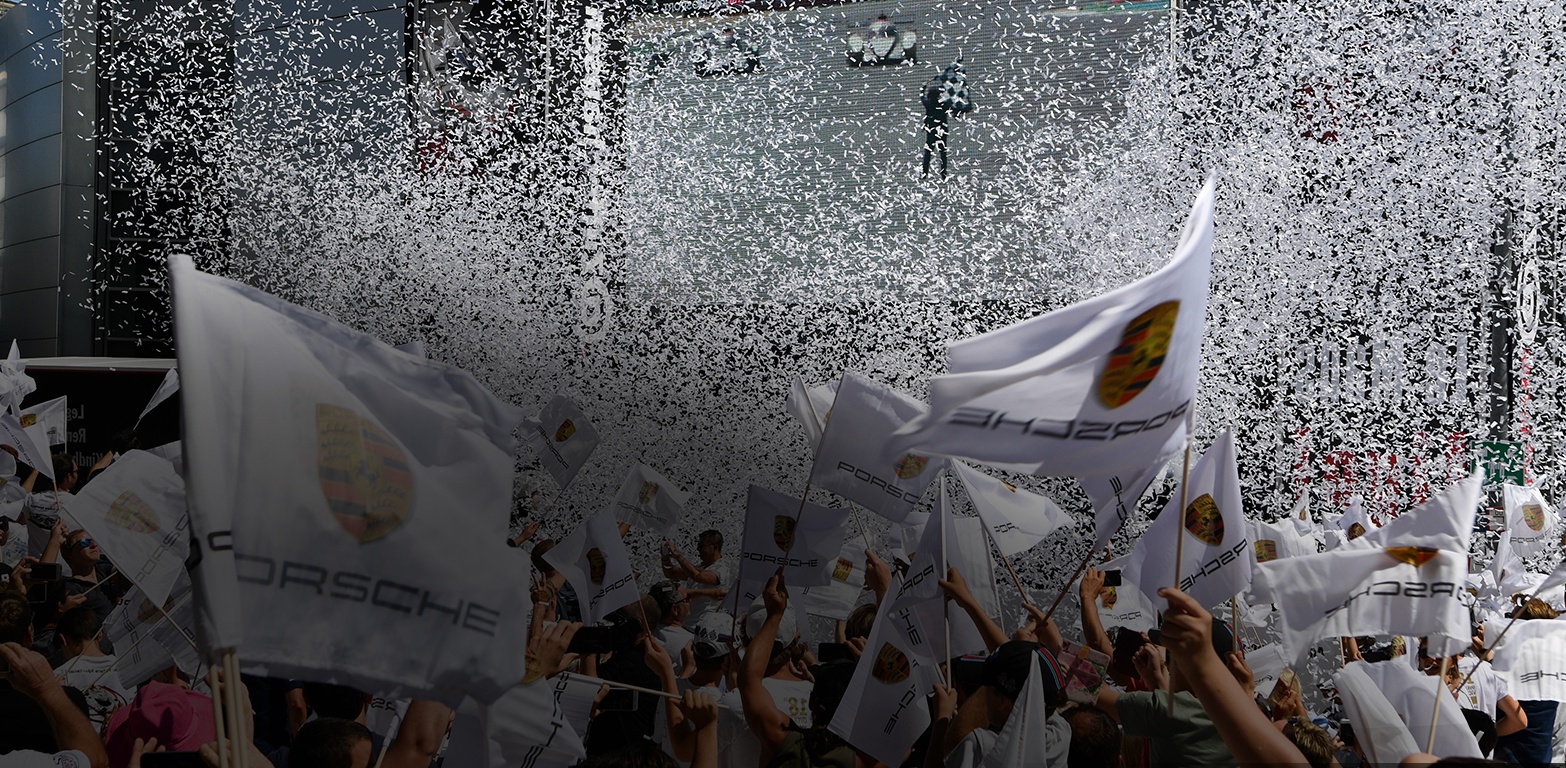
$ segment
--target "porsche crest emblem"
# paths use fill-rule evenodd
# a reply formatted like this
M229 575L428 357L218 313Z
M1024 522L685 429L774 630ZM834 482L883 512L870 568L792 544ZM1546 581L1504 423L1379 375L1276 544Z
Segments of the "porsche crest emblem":
M1358 522L1355 522L1348 528L1346 536L1348 540L1352 541L1362 536L1367 532L1365 526Z
M1400 547L1389 547L1384 550L1388 555L1401 562L1415 566L1416 568L1424 565L1436 556L1438 549L1423 547L1402 546Z
M1100 589L1099 597L1102 608L1107 611L1112 610L1118 601L1117 588L1113 587L1104 587Z
M837 559L832 575L834 579L840 581L847 581L853 570L853 562L842 558Z
M909 661L903 652L889 643L883 643L876 656L872 668L872 676L880 682L891 685L903 682L910 676L911 668Z
M1183 522L1184 528L1197 539L1210 546L1217 546L1223 542L1225 534L1225 526L1222 514L1211 494L1202 494L1188 505L1185 511Z
M316 406L316 422L318 479L329 509L343 529L361 544L377 541L391 533L409 516L413 491L413 479L408 460L393 438L372 422L351 409L319 402Z
M1545 521L1541 504L1535 503L1529 503L1521 505L1521 510L1524 522L1531 531L1540 532L1543 530Z
M33 427L37 422L37 414L24 414L20 416L19 421L20 425L24 428Z
M571 419L565 419L558 427L554 435L554 441L558 443L563 442L573 436L576 431L576 427Z
M1256 562L1261 563L1269 562L1277 559L1277 543L1273 540L1256 540L1254 544L1255 558Z
M657 494L659 490L658 482L644 481L641 486L638 496L639 504L645 505L651 502Z
M159 612L157 607L150 599L144 598L141 605L136 613L138 622L144 623L151 620L153 617L157 616Z
M1130 321L1124 329L1119 343L1110 354L1099 382L1097 391L1099 400L1106 408L1115 409L1132 401L1153 382L1166 358L1179 308L1179 301L1168 301L1153 307Z
M922 473L928 464L928 458L908 453L898 459L894 467L896 476L900 479L910 479Z
M795 518L785 515L776 515L774 519L773 534L773 541L780 550L786 552L790 551L794 542L795 532L798 523Z
M159 519L155 511L142 500L133 491L124 491L111 503L106 516L107 522L136 533L151 533L159 530Z
M606 558L598 548L590 548L585 555L589 568L589 578L594 585L601 585L605 578L607 566Z

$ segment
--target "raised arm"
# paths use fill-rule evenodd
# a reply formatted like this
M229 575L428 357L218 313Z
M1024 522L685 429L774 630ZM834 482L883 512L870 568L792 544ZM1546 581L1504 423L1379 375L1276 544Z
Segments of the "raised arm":
M454 718L454 714L451 709L437 702L425 700L416 700L411 702L392 744L387 748L381 764L383 768L426 768L437 753Z
M939 580L937 585L943 590L947 599L966 612L979 630L988 651L993 651L1008 640L1005 633L983 609L972 595L961 573L953 567L948 567L945 579Z
M1082 576L1079 585L1080 614L1085 645L1109 655L1113 655L1113 647L1101 621L1098 609L1098 596L1103 587L1104 572L1089 566Z
M783 612L787 605L787 595L782 584L781 569L768 580L763 594L766 619L751 641L740 671L739 687L746 723L761 743L761 763L766 764L783 740L789 719L787 714L779 710L763 683L771 649L776 638Z
M6 671L2 676L12 687L35 701L43 710L52 728L58 747L62 750L76 750L87 756L92 768L108 768L109 760L103 744L87 717L72 703L44 657L15 643L0 644L0 656L6 663Z

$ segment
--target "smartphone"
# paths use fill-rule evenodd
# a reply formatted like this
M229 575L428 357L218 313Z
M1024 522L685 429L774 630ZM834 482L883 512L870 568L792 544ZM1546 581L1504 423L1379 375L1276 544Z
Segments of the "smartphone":
M823 664L839 661L856 661L854 657L846 644L831 642L821 642L818 648L817 657L819 662Z
M34 584L28 588L27 597L29 603L41 610L51 610L66 597L65 582L61 580L53 580Z
M573 636L567 649L568 653L589 654L609 653L634 648L639 628L635 622L621 622L605 626L583 627Z
M197 751L182 751L180 752L151 752L143 754L141 758L141 768L205 768L205 764Z
M1340 742L1347 748L1352 748L1355 744L1355 737L1353 728L1350 720L1345 719L1340 721L1338 737Z
M35 563L30 568L29 578L35 581L56 581L63 578L61 564L57 563Z
M1103 587L1118 587L1122 585L1122 571L1117 569L1104 572Z

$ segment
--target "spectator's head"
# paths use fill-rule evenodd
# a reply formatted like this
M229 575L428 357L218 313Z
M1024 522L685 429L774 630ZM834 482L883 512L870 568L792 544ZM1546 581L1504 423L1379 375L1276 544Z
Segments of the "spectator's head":
M1120 728L1107 713L1093 706L1078 706L1066 712L1064 717L1071 729L1071 737L1068 759L1068 768L1094 768L1118 765L1121 746Z
M71 490L76 483L78 469L76 464L67 453L61 452L52 455L51 460L55 480L51 484L48 478L43 477L41 473L35 482L35 486L46 486L40 490L49 490L56 488L65 491Z
M118 457L130 451L140 449L140 439L134 429L127 429L115 433L109 437L108 447Z
M951 680L956 693L959 705L964 702L984 685L984 663L987 657L978 655L966 655L951 659L948 664L951 671Z
M642 634L649 636L662 620L663 614L657 600L652 595L642 595L639 600L616 611L618 615L618 621L627 621L638 627Z
M372 757L371 732L364 726L349 719L326 717L307 722L299 728L290 747L287 768L370 768Z
M0 591L0 643L17 643L25 648L31 646L33 641L33 613L25 595L16 591L6 589Z
M828 726L834 717L852 679L856 662L840 660L812 666L811 671L815 681L808 698L808 706L812 719L812 726L804 736L806 749L809 754L819 757L844 744L839 737L829 731Z
M695 636L692 646L692 651L698 670L711 672L721 670L726 662L733 647L733 619L727 612L711 608L698 619L693 629Z
M1546 603L1536 597L1528 597L1524 599L1517 599L1523 596L1516 596L1517 606L1513 613L1513 618L1526 620L1545 619L1556 619L1560 614Z
M723 537L721 533L713 528L698 534L697 553L703 563L710 563L719 559L723 545Z
M1029 675L1033 657L1037 657L1041 680L1030 683L1042 686L1047 713L1052 713L1058 705L1065 686L1063 671L1053 655L1038 642L1014 640L1001 645L986 659L983 675L984 682L983 695L987 695L991 727L998 729L1003 727L1019 697L1024 693L1024 686L1030 684Z
M1132 681L1140 679L1140 674L1136 669L1133 659L1142 646L1150 642L1147 634L1123 628L1116 632L1111 662L1108 669L1112 680L1123 687L1128 687Z
M1295 716L1286 721L1283 727L1283 733L1303 755L1311 768L1327 768L1333 765L1336 751L1333 738L1323 729L1303 717Z
M685 595L678 582L671 580L666 580L654 584L650 591L651 595L657 603L663 616L661 623L665 625L679 626L690 616L690 598Z
M545 538L534 545L530 557L533 567L546 576L552 576L556 572L554 567L545 560L543 556L557 544L553 539Z
M365 712L371 700L369 695L357 689L348 686L311 682L303 683L301 691L307 706L320 718L331 718L358 721Z
M85 529L78 529L68 534L61 551L67 564L73 574L84 574L93 570L100 559L101 552L96 542Z
M81 605L67 611L59 618L56 628L56 633L61 642L67 658L73 658L80 655L91 645L96 645L102 625L102 621L90 606Z
M784 608L773 645L771 649L748 649L768 653L772 661L769 666L773 666L784 660L784 654L792 649L802 652L804 644L795 642L799 639L799 633L795 610L791 604ZM760 630L768 616L762 597L758 597L752 604L743 625L747 647Z
M879 607L871 603L855 608L846 619L844 631L845 638L851 639L855 638L868 639L871 630Z

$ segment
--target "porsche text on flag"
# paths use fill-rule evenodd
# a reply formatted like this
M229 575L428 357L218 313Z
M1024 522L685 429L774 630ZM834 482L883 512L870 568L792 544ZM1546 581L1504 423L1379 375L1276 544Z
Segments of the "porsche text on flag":
M925 406L912 398L853 372L843 374L814 464L810 481L813 485L838 494L894 522L902 522L915 507L931 482L945 466L946 460L915 451L893 451L887 442L892 433L925 411Z
M534 450L540 463L562 489L572 481L599 443L599 435L587 417L570 397L558 393L540 412L536 418L524 421L523 433L528 443Z

